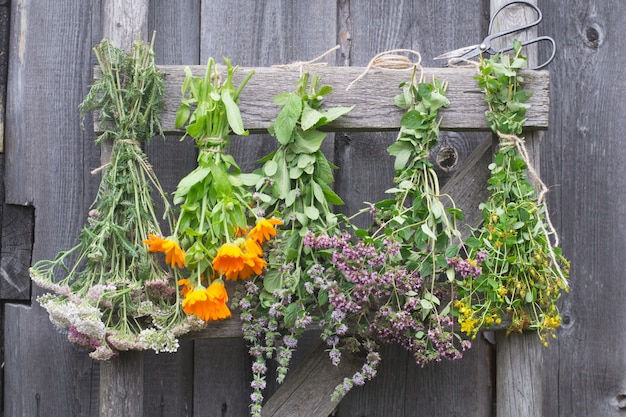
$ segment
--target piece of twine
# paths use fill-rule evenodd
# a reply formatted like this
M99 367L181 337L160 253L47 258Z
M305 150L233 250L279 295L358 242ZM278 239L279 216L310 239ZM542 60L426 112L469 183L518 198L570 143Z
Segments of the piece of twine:
M197 140L197 144L204 145L210 142L215 142L218 144L211 145L212 147L202 147L198 150L201 152L220 153L225 153L221 147L226 141L225 139L218 137L204 137L206 138L201 138ZM214 148L218 146L220 148Z
M125 143L127 144L139 146L139 142L135 140L129 139L118 139L114 141L116 142L114 143ZM106 167L110 165L110 161L90 171L91 174L94 175L105 169Z
M394 49L382 52L374 56L370 61L363 72L346 87L346 91L350 89L354 84L362 78L373 68L378 69L401 70L403 71L412 67L419 71L419 76L414 82L421 82L423 75L423 69L421 65L421 55L419 52L409 49ZM413 62L406 56L397 54L401 52L412 54L417 57L417 62Z
M336 46L328 50L314 59L307 61L296 61L292 63L286 64L280 64L272 65L272 67L277 68L287 68L285 69L294 68L299 68L299 73L302 77L304 70L304 66L317 66L319 67L328 66L328 63L324 62L317 62L336 50L340 48L340 45L336 45Z

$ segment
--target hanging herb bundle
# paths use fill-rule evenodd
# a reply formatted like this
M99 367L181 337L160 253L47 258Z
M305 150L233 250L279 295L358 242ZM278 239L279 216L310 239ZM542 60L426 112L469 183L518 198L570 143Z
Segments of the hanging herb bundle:
M545 187L532 168L523 141L519 136L522 132L529 93L521 89L518 71L526 65L526 59L521 53L521 44L515 41L513 49L514 56L499 55L480 61L478 85L485 90L485 99L490 108L486 114L490 126L500 139L499 148L489 168L491 172L489 183L490 197L481 207L485 224L466 242L469 252L469 260L451 259L451 263L460 274L457 307L459 324L468 335L474 335L482 328L511 317L510 332L520 332L526 329L537 330L543 343L547 345L547 339L560 324L560 316L556 304L562 290L567 290L568 262L563 256L550 222L544 197ZM481 269L475 269L477 258L483 259Z
M255 173L247 176L247 182L258 190L254 195L258 210L283 219L285 223L268 247L268 262L270 267L263 277L246 283L245 291L239 303L245 339L251 344L250 352L254 358L252 369L254 377L251 410L253 416L260 416L267 369L266 359L276 358L278 365L277 379L280 384L284 380L292 354L303 331L317 316L319 305L327 304L328 294L316 287L317 276L309 269L312 265L312 253L305 243L310 234L323 230L332 235L339 234L337 218L332 211L332 205L344 203L331 188L333 166L320 150L326 134L318 129L350 111L353 107L338 107L322 109L323 97L333 92L330 86L319 86L320 78L305 73L300 79L294 92L277 95L274 101L282 108L269 131L278 141L278 149L262 159L263 167Z
M377 203L359 213L369 212L374 215L375 224L373 230L354 229L356 241L345 234L335 239L320 236L310 239L308 245L319 258L314 270L329 298L324 331L334 343L331 348L331 358L337 362L340 356L339 345L351 351L365 350L366 361L361 370L336 388L334 398L342 397L353 385L360 385L375 376L380 357L378 343L396 343L411 352L419 365L444 358L453 359L461 357L461 351L469 347L469 342L461 340L454 330L450 304L453 276L441 283L439 277L450 269L446 259L457 254L460 235L456 227L456 221L462 218L462 212L454 207L445 209L440 193L438 178L428 157L431 148L437 143L440 121L439 110L449 104L445 96L446 84L434 79L432 83L417 82L414 71L411 82L401 85L402 93L394 99L396 104L406 111L401 120L401 128L397 141L387 149L395 158L396 186L386 191L395 197Z
M158 260L147 251L141 240L149 234L160 236L161 230L151 192L155 191L165 207L165 218L169 223L169 203L141 147L154 135L162 134L159 115L163 107L163 80L155 65L152 46L137 40L128 54L105 39L94 50L102 73L100 79L95 82L80 107L81 111L98 110L106 130L95 142L112 141L112 158L103 168L103 176L86 225L79 234L79 243L71 249L59 252L53 260L40 260L29 270L35 284L54 292L38 298L56 325L69 331L68 337L71 341L95 349L89 356L98 359L108 359L116 355L117 351L151 349L158 351L175 351L178 345L177 336L190 330L193 325L180 310L175 274L163 268ZM173 266L182 264L182 253L170 246L167 261Z
M261 245L277 233L274 227L282 223L280 219L259 217L252 209L252 195L240 177L241 172L233 157L227 153L230 143L230 134L246 135L237 102L239 95L254 72L249 72L237 89L233 85L233 76L237 70L226 58L226 78L223 82L213 59L209 59L204 78L194 77L190 69L186 68L186 77L182 85L183 99L176 118L176 126L180 128L186 124L186 134L194 138L199 151L196 168L180 181L174 195L174 203L180 205L180 212L174 232L186 252L185 265L191 273L190 278L179 281L184 297L182 307L186 313L208 321L229 318L231 313L227 305L228 297L223 280L245 279L261 274L266 265ZM250 230L249 223L254 223L254 227Z

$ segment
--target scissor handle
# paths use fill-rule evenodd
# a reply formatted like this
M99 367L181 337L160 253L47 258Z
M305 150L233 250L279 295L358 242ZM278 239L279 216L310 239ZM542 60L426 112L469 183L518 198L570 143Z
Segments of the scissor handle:
M550 56L545 62L540 65L533 67L527 69L532 69L537 70L543 68L549 64L554 58L556 53L556 44L553 38L546 36L540 36L535 38L521 42L522 46L526 46L526 45L538 43L542 41L546 41L550 43L552 47ZM498 50L497 53L506 52L511 50L514 48L511 46L509 46Z
M490 20L488 31L488 36L484 42L490 41L490 40L508 35L513 33L520 32L529 28L533 27L537 25L541 22L543 18L541 10L534 4L528 1L524 0L515 0L501 6L492 16ZM504 9L509 7L515 4L523 4L533 9L537 14L537 18L535 21L519 26L514 27L494 34L491 33L492 31L493 24L497 15Z

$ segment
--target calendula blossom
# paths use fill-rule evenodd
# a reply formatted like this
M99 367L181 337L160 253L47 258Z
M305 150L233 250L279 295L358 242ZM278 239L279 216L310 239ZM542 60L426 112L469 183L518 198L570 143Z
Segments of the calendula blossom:
M233 244L225 244L220 249L213 263L214 269L225 276L227 280L247 279L254 274L260 275L267 264L263 258L263 252L259 243L255 239L248 238L246 239L239 239ZM241 251L241 255L234 249L230 246L235 246ZM232 258L236 255L236 261Z
M191 314L195 315L206 322L224 319L231 316L231 312L226 304L228 297L224 284L221 280L216 280L207 288L202 287L192 288L186 293L185 298L182 303L183 310L187 314ZM184 282L185 289L189 288Z
M216 272L220 274L227 274L240 271L243 267L246 260L242 249L237 245L230 243L226 243L219 248L218 252L213 261L213 267Z
M166 256L166 263L173 267L181 268L184 266L185 252L180 247L177 241L170 238L164 238L151 234L149 234L147 239L141 241L148 245L148 252L163 252Z
M270 239L271 237L276 236L277 232L275 228L276 225L280 225L284 222L277 218L272 218L270 219L259 219L256 224L254 228L249 231L248 236L261 244Z

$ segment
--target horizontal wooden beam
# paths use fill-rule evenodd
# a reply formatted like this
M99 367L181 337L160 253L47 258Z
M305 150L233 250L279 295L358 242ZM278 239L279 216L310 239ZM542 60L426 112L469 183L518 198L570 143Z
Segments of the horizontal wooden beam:
M303 66L303 70L321 76L323 85L333 86L334 92L324 98L327 107L356 105L352 111L326 127L329 131L380 131L397 130L403 111L394 105L393 98L400 93L399 85L410 80L412 70L371 69L346 91L347 87L365 71L364 67ZM236 86L253 69L254 74L240 96L240 107L245 128L254 133L264 133L277 115L280 108L272 102L276 95L294 90L300 75L300 67L266 67L248 68L242 67L236 72L234 81ZM447 96L450 101L450 107L442 111L441 130L457 131L488 130L484 114L487 109L482 91L476 86L476 68L423 68L425 80L432 80L432 76L449 83ZM521 71L524 88L532 93L525 127L530 130L544 130L548 128L549 116L549 73L545 71ZM175 128L175 114L180 104L182 83L184 79L184 66L159 66L166 84L166 110L161 117L165 134L180 135L184 132ZM189 66L195 76L203 76L206 66ZM94 130L99 133L102 129L96 120ZM224 73L226 67L218 66L218 70Z

